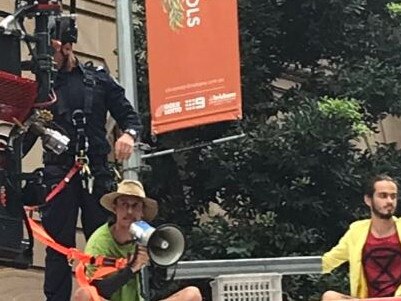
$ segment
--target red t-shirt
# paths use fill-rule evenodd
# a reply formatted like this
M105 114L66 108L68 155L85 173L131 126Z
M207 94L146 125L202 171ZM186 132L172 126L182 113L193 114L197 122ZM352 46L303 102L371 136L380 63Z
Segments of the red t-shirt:
M372 233L369 233L367 240L363 249L362 260L365 276L367 281L369 297L387 297L394 296L395 291L401 283L401 244L397 232L391 236L380 238L374 237Z

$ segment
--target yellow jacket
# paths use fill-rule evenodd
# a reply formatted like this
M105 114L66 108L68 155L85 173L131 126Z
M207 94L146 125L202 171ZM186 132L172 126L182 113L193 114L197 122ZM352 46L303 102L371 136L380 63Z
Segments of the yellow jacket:
M371 221L370 219L363 220L357 221L351 224L348 230L340 240L339 243L328 252L323 255L322 260L322 265L323 273L328 273L345 262L349 261L349 273L351 296L359 298L368 298L368 290L363 268L362 265L362 251L368 235L369 233ZM396 223L396 228L401 242L401 219L395 218L393 218ZM401 296L401 284L395 292L395 296Z

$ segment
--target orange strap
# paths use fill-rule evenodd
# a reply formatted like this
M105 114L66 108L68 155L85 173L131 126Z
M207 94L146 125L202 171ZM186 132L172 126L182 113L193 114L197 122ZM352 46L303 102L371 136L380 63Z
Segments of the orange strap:
M38 240L44 244L52 248L58 252L65 255L70 263L75 260L80 261L76 268L76 278L79 286L86 288L94 301L100 301L102 300L98 294L96 288L89 284L95 279L101 279L106 276L123 268L127 265L127 259L123 258L114 259L103 256L93 256L86 254L75 248L68 248L59 244L39 225L31 218L27 217L34 236ZM85 264L92 264L99 267L91 278L87 278L85 271Z
M56 195L60 193L71 180L74 175L80 170L82 169L83 165L83 163L82 163L77 160L69 171L65 176L49 193L46 197L45 199L45 203L40 205L30 206L24 206L24 209L28 211L37 211L42 207L46 206L48 202L52 200Z
M90 285L90 282L94 279L100 279L111 273L115 272L120 269L125 267L127 264L127 259L123 258L115 259L102 256L96 256L96 257L86 254L75 248L70 248L63 246L58 243L39 225L34 221L31 217L27 216L28 222L35 238L47 246L66 256L68 261L71 262L75 260L80 261L76 268L76 278L79 285L84 288L87 289L93 301L100 301L102 300L95 287ZM46 203L52 200L69 183L71 179L84 165L77 160L74 165L66 175L63 180L59 182L55 188L46 196ZM85 269L85 264L92 264L99 267L96 271L91 279L86 276ZM39 206L33 206L31 207L27 206L24 208L28 211L38 210Z
M75 270L75 274L78 285L83 288L87 289L93 301L101 300L96 288L90 284L93 280L97 279L101 279L107 275L115 272L120 269L117 266L121 264L125 268L127 260L121 258L116 260L115 266L104 266L97 269L93 276L90 279L87 275L85 271L85 264L81 261L77 266ZM101 265L104 261L105 257L101 256L97 256L95 260L95 265Z
M100 266L113 267L117 269L121 269L126 267L127 263L127 259L123 258L113 258L102 256L97 256L94 262L90 262L96 266Z
M54 241L54 239L50 237L42 227L36 223L33 219L28 217L28 221L31 228L33 232L33 234L36 239L60 253L65 255L69 261L74 260L78 260L87 263L89 263L92 257L92 256L84 253L75 248L71 248L65 247Z
M121 258L116 259L103 256L94 256L86 254L79 250L75 248L71 248L65 247L54 241L54 239L50 237L46 231L31 218L28 217L28 221L31 228L33 232L34 237L38 240L62 254L66 255L69 260L77 260L85 264L92 264L98 266L105 266L110 267L115 269L112 272L125 267L127 263L127 259Z
M102 300L97 291L96 287L90 285L90 282L86 275L85 271L85 267L83 263L81 261L77 266L75 272L77 282L79 286L86 289L89 293L92 299L92 301L100 301Z
M66 175L52 190L46 197L45 202L46 200L46 203L53 199L57 194L61 192L70 181L75 174L83 167L83 164L78 161L75 161L74 165L72 167Z

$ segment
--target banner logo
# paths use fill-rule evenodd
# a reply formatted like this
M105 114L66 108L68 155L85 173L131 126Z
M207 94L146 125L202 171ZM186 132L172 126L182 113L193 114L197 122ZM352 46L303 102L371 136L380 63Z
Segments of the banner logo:
M182 0L162 0L163 9L164 13L168 14L169 21L169 25L172 30L177 30L184 27L183 25L184 13L184 8L182 4Z
M199 4L201 0L162 0L163 12L168 15L169 23L170 28L174 31L176 31L185 27L191 28L200 25L201 21Z

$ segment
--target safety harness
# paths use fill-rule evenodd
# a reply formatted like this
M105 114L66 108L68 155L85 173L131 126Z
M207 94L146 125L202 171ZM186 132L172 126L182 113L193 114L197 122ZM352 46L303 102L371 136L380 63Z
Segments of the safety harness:
M60 193L70 181L75 174L79 171L82 178L82 187L87 190L89 194L93 194L93 188L95 179L90 169L89 158L87 154L89 147L89 140L85 130L87 123L87 116L92 113L93 98L94 92L94 88L97 84L96 75L96 68L94 67L92 62L86 62L84 66L80 65L80 68L83 73L83 82L85 87L84 102L83 109L77 109L72 112L72 114L66 114L66 116L71 116L71 121L74 128L76 137L75 154L75 162L67 174L51 191L46 198L46 203Z
M78 163L80 167L80 172L82 179L82 187L88 190L89 194L92 194L93 190L94 178L91 172L89 165L89 159L87 153L89 146L89 142L88 137L85 132L86 121L86 117L84 111L80 109L76 109L72 114L72 122L76 132L76 146L75 151L76 155L75 160L75 165Z
M76 161L73 166L66 175L50 192L46 197L45 200L46 203L53 199L56 195L62 191L71 180L76 173L83 168L81 162L77 161Z
M85 133L86 119L85 115L83 111L78 109L73 112L72 117L72 121L74 128L75 126L76 134L75 161L73 165L64 177L50 192L45 198L45 203L40 205L34 206L25 206L25 209L32 210L38 210L43 207L47 205L50 200L51 200L62 191L71 180L78 171L80 172L82 179L82 187L88 190L91 195L93 191L94 179L89 166L89 159L87 155L89 144L88 138Z
M45 204L37 206L24 207L27 213L30 213L49 203L58 194L64 189L78 171L79 171L82 177L82 187L88 190L91 195L93 191L94 177L91 172L89 165L89 159L87 153L89 146L89 142L88 137L85 132L85 128L87 124L86 115L92 113L92 109L94 90L96 84L94 63L87 63L82 69L84 76L85 93L83 110L79 109L75 110L71 115L72 123L75 129L76 137L75 154L75 162L64 178L52 189L45 199ZM127 266L127 259L123 258L116 259L103 256L93 256L85 253L75 248L68 248L59 244L50 237L43 228L39 225L27 214L28 223L33 232L33 236L47 246L66 256L68 261L71 265L75 261L79 261L76 270L76 278L79 285L87 289L94 301L102 301L95 287L90 285L94 279L100 279L109 274L117 271ZM92 277L88 277L85 272L85 266L88 264L98 267L98 268Z
M91 286L91 282L96 279L101 279L107 275L115 272L127 266L127 259L123 258L116 259L103 256L93 256L85 253L75 248L68 248L63 246L58 243L36 222L31 218L32 212L38 210L43 206L48 205L51 200L62 191L75 175L80 172L82 179L82 187L88 190L89 194L93 192L94 179L89 166L89 159L87 154L89 146L89 140L85 130L87 123L86 116L92 113L92 106L93 102L94 88L97 84L95 74L97 69L93 67L93 63L90 62L85 64L81 69L84 76L83 80L85 87L85 93L83 109L78 109L65 116L71 116L71 120L74 127L76 136L75 154L75 162L63 179L54 187L46 197L44 204L37 206L24 206L29 226L35 238L47 246L66 256L67 260L71 265L75 261L79 262L76 268L76 278L79 285L87 290L94 301L102 301L95 287ZM91 278L86 275L85 267L89 264L98 268ZM2 191L0 191L0 203L4 197Z
M119 270L126 267L128 262L126 258L113 258L102 256L93 256L85 253L75 248L68 248L63 246L58 243L36 222L32 218L28 217L29 225L33 232L34 237L45 245L66 256L66 257L71 266L74 261L79 261L75 271L78 285L88 290L93 300L94 301L102 301L95 287L91 285L91 281L101 279L106 276ZM85 267L89 264L98 268L91 278L86 275Z

